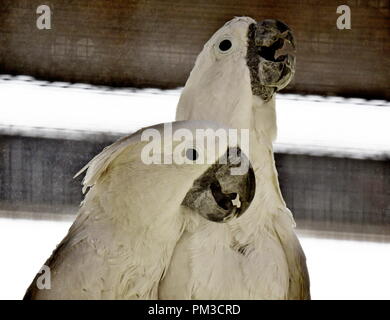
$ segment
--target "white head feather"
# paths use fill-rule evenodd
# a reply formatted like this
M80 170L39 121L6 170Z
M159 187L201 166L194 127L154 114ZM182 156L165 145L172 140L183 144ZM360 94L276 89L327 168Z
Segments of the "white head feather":
M193 69L188 79L181 95L177 110L176 119L181 120L195 119L200 120L212 120L218 119L218 121L230 127L239 128L248 128L252 118L252 96L250 75L246 60L248 38L247 40L248 26L256 21L248 17L240 17L228 22L212 36L210 40L205 44L203 49L197 58ZM217 45L225 39L229 39L233 46L226 52L222 52Z
M218 248L225 254L224 259L233 263L237 257L223 246L230 242L225 239L231 236L238 243L252 248L258 257L254 253L239 267L243 269L244 278L236 277L239 284L247 280L251 289L245 288L241 292L236 283L226 284L224 292L229 291L236 297L241 295L246 298L273 297L272 289L281 288L287 298L300 299L309 297L309 283L304 254L292 228L295 224L291 213L286 206L280 191L273 155L272 143L276 138L276 119L274 94L268 99L262 99L258 94L253 94L252 85L253 77L247 63L248 43L248 32L256 21L248 17L238 17L228 22L210 38L199 55L184 88L177 107L176 120L198 119L203 120L213 120L234 128L250 128L250 157L256 176L256 192L254 200L244 216L226 225L229 231L218 234L212 224L193 235L209 239L215 238L214 252ZM284 59L287 74L275 72L277 83L272 79L271 84L276 90L285 87L294 73L295 57L286 55ZM274 20L265 20L270 28L269 38L265 37L265 41L273 40L273 26L280 28L281 33L277 36L293 43L292 35L286 30L287 26ZM219 50L220 43L227 38L232 42L231 48L225 52ZM203 264L192 262L199 270L199 274L192 277L197 283L204 273ZM269 54L258 58L262 63L276 66L275 57L268 61ZM261 273L261 268L273 263L277 270ZM210 267L207 271L212 275L223 277L223 274ZM276 248L261 248L269 241L275 241ZM195 240L187 246L203 249ZM284 256L276 256L279 249L284 250ZM273 275L274 279L262 278L264 274ZM259 63L258 78L262 78L259 72L263 71ZM261 38L262 31L254 39ZM219 297L226 297L223 292ZM205 276L206 282L211 280ZM282 280L287 275L287 281ZM207 260L208 255L203 253ZM249 268L253 265L254 269Z

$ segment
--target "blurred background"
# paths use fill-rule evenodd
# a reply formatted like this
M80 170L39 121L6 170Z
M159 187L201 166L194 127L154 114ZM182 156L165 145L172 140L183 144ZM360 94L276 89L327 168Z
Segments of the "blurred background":
M56 245L65 235L74 218L81 200L81 178L73 179L73 175L95 155L119 137L151 124L174 120L177 101L197 55L211 35L227 21L236 16L248 15L257 20L269 18L282 20L290 26L295 35L298 49L296 75L291 84L277 96L278 138L274 146L282 193L297 222L297 230L306 254L311 279L313 299L390 299L390 123L390 0L319 1L299 0L273 1L253 0L239 1L223 1L93 0L48 0L1 0L0 13L0 253L2 257L0 268L0 299L20 299L33 278ZM340 14L335 11L340 4L348 5L351 13L351 29L337 29L336 22ZM43 4L50 8L50 29L39 29L37 8Z

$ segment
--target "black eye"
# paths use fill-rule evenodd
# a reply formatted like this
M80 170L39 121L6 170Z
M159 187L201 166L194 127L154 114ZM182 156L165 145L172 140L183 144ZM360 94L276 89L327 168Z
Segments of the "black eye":
M194 149L187 149L186 152L186 156L189 160L193 161L197 160L198 156L199 156L197 151Z
M219 49L222 51L226 51L230 49L232 46L232 44L230 40L224 39L226 40L221 41L219 45Z

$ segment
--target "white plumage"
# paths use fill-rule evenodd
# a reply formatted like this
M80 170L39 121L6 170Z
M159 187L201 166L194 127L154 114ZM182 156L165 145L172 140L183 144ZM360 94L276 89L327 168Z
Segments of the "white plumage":
M181 96L177 111L177 120L215 120L231 128L250 129L250 160L255 172L256 184L255 197L243 216L224 223L211 222L183 207L182 202L196 179L208 170L211 166L171 165L147 166L140 159L141 148L146 144L140 142L140 132L120 140L107 148L87 165L88 170L84 182L84 189L91 187L68 234L45 264L51 268L51 290L37 290L34 279L25 298L40 299L273 299L310 299L309 281L304 254L294 231L294 220L281 195L273 154L272 143L276 136L275 91L284 87L293 75L290 57L279 60L275 54L278 48L271 43L289 35L283 25L271 22L260 25L250 18L244 17L231 20L207 42L197 60ZM175 124L192 129L210 127L217 128L214 124L196 121ZM232 46L219 47L220 42L229 40ZM154 126L161 131L161 126Z
M84 191L90 187L81 206L77 217L66 236L45 264L51 270L51 290L38 289L36 285L37 275L26 294L25 299L158 299L158 285L167 270L175 245L185 229L192 228L201 220L207 220L197 214L208 214L213 211L197 212L182 205L183 200L197 179L206 175L209 180L215 176L209 170L214 165L205 163L198 164L190 163L179 165L174 162L170 164L145 164L141 157L142 151L147 142L141 140L143 129L132 135L123 138L106 148L89 163L81 172L87 170L84 182ZM173 132L184 128L190 130L195 138L195 130L224 128L208 121L182 121L173 123ZM171 136L165 136L163 125L151 126L161 134L163 143L176 145ZM217 148L216 160L228 150ZM162 146L161 157L173 154ZM208 185L203 192L209 192Z
M264 65L279 66L263 46L268 46L278 39L287 36L287 42L294 42L283 24L269 20L259 26L253 19L246 17L234 19L218 30L206 44L198 57L180 98L177 110L177 120L214 120L234 128L248 128L250 132L250 159L254 169L256 178L256 192L254 200L244 216L222 225L203 220L197 229L184 232L176 247L166 276L159 289L159 298L166 299L310 299L309 282L304 253L293 229L295 225L294 220L281 195L274 160L272 144L276 137L275 91L285 86L293 75L292 56L282 56L285 70L283 77L278 74L270 73L270 83L265 83L261 65L249 69L248 52L255 41L258 46L259 56L254 58ZM226 52L219 49L220 43L227 39L232 43L231 48ZM248 40L250 28L263 28L252 40L252 44ZM270 96L255 94L259 92L272 93ZM280 33L274 26L282 27ZM265 42L271 38L271 43Z

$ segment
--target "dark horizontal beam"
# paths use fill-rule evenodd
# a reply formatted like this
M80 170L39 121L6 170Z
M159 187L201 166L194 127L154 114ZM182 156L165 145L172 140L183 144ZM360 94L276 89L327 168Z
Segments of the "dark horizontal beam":
M390 160L358 159L286 154L276 154L276 160L282 192L288 206L292 211L300 228L329 230L346 232L350 231L362 233L375 233L390 234Z
M287 203L296 218L298 227L319 230L370 233L390 234L390 160L366 160L287 154L276 154L276 159L281 187ZM73 180L73 175L104 147L114 141L113 137L99 135L100 142L90 134L82 140L79 135L77 139L31 137L2 134L0 138L0 210L18 216L18 212L28 212L57 214L75 213L82 198L81 189L81 177Z
M2 0L0 11L0 73L26 74L43 79L120 86L151 87L170 88L184 85L195 60L203 45L218 28L235 16L248 15L258 20L273 18L283 20L292 27L297 39L297 70L295 78L285 92L365 97L390 100L390 44L388 40L390 35L390 1L308 1L290 0L278 1L252 0L238 1L234 0L200 1L182 0L178 1L140 0L109 1L105 0L80 0L76 1L62 0ZM52 30L38 30L36 26L36 8L43 3L50 6L52 13ZM344 2L351 7L352 30L340 30L336 28L337 13L336 8Z

